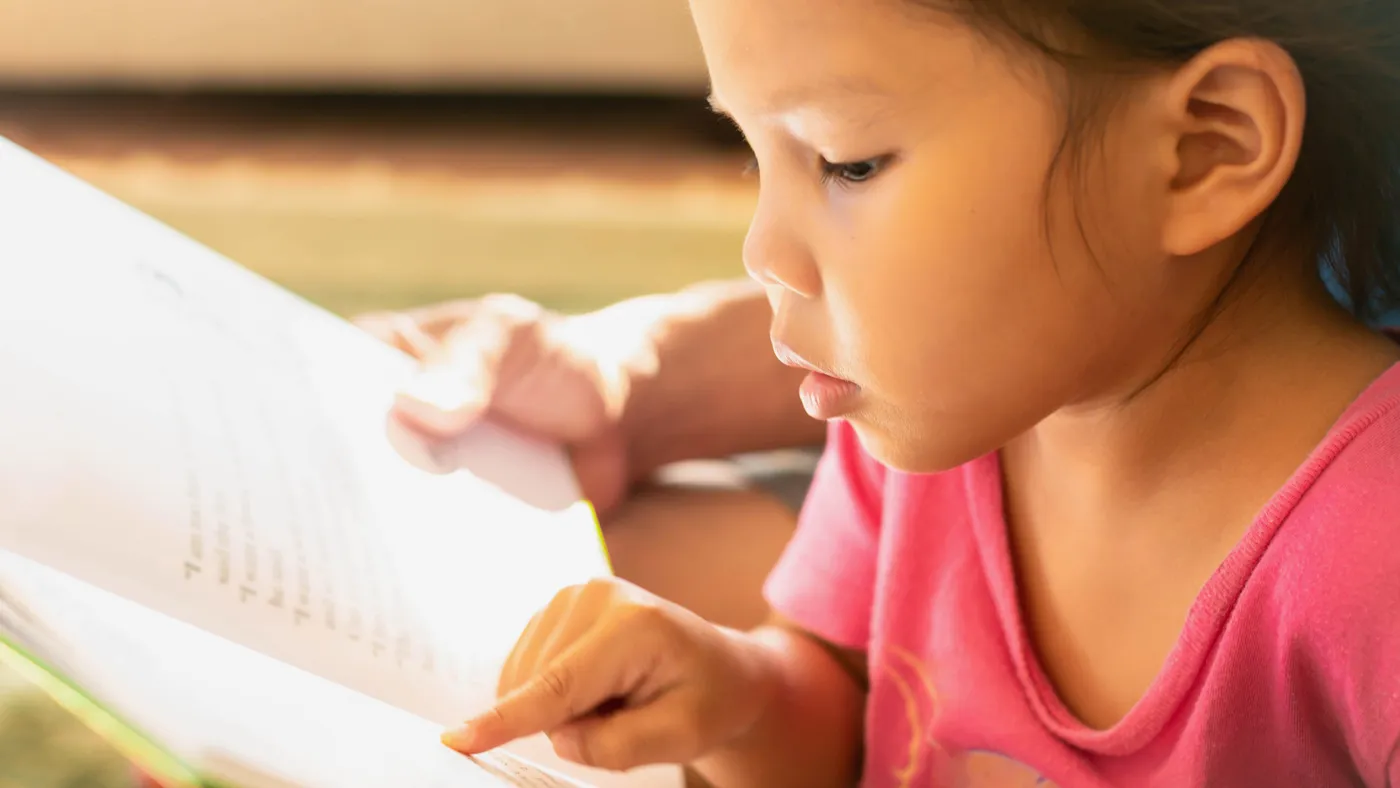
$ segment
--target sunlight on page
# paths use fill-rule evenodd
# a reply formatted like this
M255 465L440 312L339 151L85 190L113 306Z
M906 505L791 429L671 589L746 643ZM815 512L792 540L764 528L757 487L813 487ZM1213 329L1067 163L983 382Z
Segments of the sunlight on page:
M417 468L393 447L384 421L396 392L413 372L413 361L360 331L0 140L0 332L0 527L0 546L114 594L354 689L438 725L452 725L489 703L500 664L531 616L560 588L609 573L592 514L579 496L563 451L487 425L440 454L466 466L447 475Z
M383 422L395 392L412 371L408 358L181 237L45 174L8 152L2 162L11 187L0 191L0 215L18 219L15 230L0 237L0 351L9 384L0 394L0 459L0 497L10 503L0 532L6 546L129 598L351 685L444 724L486 700L491 666L555 589L606 572L590 515L535 508L466 472L442 476L415 469L390 446ZM513 461L552 500L577 496L561 451L518 443L514 455L497 450L494 465ZM482 433L500 450L511 441ZM81 234L68 228L76 215L85 225Z
M286 786L345 788L402 784L418 786L499 786L495 769L486 769L437 744L437 728L427 722L86 585L11 554L0 552L0 586L6 598L28 610L23 619L0 616L5 634L20 641L49 664L80 678L88 689L122 719L157 738L206 779L215 778L251 788ZM43 631L24 630L41 622Z

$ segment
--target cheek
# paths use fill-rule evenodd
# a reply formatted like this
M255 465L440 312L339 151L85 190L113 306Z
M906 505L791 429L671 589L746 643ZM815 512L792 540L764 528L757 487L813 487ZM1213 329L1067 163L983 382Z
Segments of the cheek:
M1020 344L998 341L1053 319L1061 312L1065 291L1056 263L1049 258L1043 227L1042 177L1037 169L1001 166L911 162L893 183L852 209L851 247L838 256L849 263L825 275L843 280L826 290L833 301L847 297L846 310L853 317L849 330L860 332L860 344L870 346L872 359L893 357L874 372L888 373L890 386L902 389L900 368L927 366L941 370L1017 350Z
M1027 428L1058 406L1080 370L1087 366L1088 330L1101 275L1054 231L1057 255L1051 257L1045 229L1045 173L1051 150L981 139L962 147L962 155L911 157L877 189L847 198L832 243L843 248L826 258L842 262L824 266L825 292L843 348L858 355L845 360L872 394L871 431L888 434L892 453L906 440L959 462L963 453L980 454Z

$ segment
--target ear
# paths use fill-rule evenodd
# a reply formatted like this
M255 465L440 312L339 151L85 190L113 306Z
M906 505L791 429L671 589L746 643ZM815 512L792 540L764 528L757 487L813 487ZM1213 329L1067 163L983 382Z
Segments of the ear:
M1174 150L1163 241L1166 252L1179 256L1195 255L1239 233L1261 216L1280 193L1295 169L1301 144L1306 108L1303 80L1291 56L1272 42L1235 38L1206 49L1176 71L1166 83L1167 126L1173 138Z

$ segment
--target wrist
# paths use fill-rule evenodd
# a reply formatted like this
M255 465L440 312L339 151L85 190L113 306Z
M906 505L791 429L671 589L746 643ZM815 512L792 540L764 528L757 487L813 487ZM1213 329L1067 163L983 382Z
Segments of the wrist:
M747 632L721 628L721 633L727 640L734 677L736 713L732 730L715 742L715 749L720 751L737 746L750 737L759 728L781 692L784 682L781 653L758 632Z
M587 357L598 362L600 389L608 394L607 423L625 447L629 485L643 480L663 466L681 460L725 457L736 453L820 444L825 426L805 414L796 393L803 373L782 366L773 354L769 338L771 310L762 288L749 281L701 283L676 293L632 299L572 320Z
M683 390L685 382L676 377L685 377L698 359L671 359L668 351L673 335L705 316L715 296L698 287L677 292L632 298L577 318L573 331L579 335L585 353L596 364L600 390L605 395L607 426L619 436L628 459L630 481L639 481L659 467L657 446L669 440L667 427L686 417L688 401Z
M646 410L652 407L646 402L655 392L652 382L656 379L660 363L660 345L670 323L676 320L682 306L674 293L632 298L589 313L564 318L560 325L563 343L593 378L603 404L602 428L620 448L625 459L627 481L630 485L654 469L638 467L637 458L645 455L646 428L633 415L638 409Z

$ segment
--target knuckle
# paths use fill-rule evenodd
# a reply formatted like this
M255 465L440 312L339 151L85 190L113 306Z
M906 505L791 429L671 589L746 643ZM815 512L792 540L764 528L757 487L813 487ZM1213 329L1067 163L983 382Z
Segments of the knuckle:
M686 656L685 635L671 618L662 610L653 606L633 605L622 611L612 623L610 637L618 642L627 643L631 651L639 656L645 654L652 662L662 664L675 664Z
M485 309L493 311L507 311L509 306L518 296L506 293L493 292L481 296L478 300L478 305Z
M644 632L659 636L666 637L672 634L675 628L675 623L666 613L663 609L655 605L634 603L627 606L624 613L625 622L629 629L640 632Z
M479 299L471 298L457 298L443 302L435 312L435 314L458 318L468 316L474 313L479 308Z
M517 323L528 323L537 320L543 312L542 307L534 302L516 294L504 293L493 293L482 297L480 303L483 310L490 314Z
M572 671L567 665L559 664L541 673L538 680L542 692L550 697L558 699L568 699L574 682Z
M578 584L566 587L556 595L557 600L573 602L578 599L581 595L589 592L593 589L599 581L595 579L582 584Z
M594 578L581 585L575 587L577 593L592 598L600 598L604 599L611 598L615 592L615 585L609 578Z
M577 606L585 597L588 591L587 586L583 585L567 586L557 592L548 605L539 615L554 620L566 614Z

